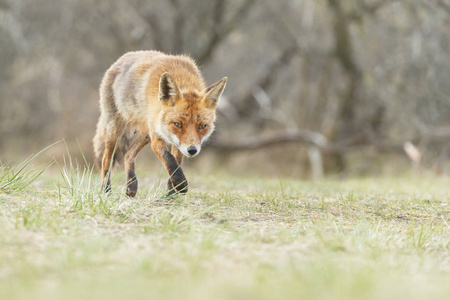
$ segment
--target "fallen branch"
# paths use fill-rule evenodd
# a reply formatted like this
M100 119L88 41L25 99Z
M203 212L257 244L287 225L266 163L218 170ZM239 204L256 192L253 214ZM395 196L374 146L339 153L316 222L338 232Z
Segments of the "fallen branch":
M302 130L290 133L285 131L281 132L276 132L266 136L249 137L241 140L225 142L220 142L217 140L212 140L209 147L221 152L229 152L253 150L259 149L272 146L278 146L282 144L296 143L301 145L317 147L321 152L328 154L344 154L351 150L373 147L377 150L383 152L392 152L405 155L402 145L388 144L373 140L371 141L364 140L363 138L355 136L340 143L330 143L327 138L321 134L317 132L306 130Z
M329 150L331 149L327 140L322 134L306 130L291 133L287 132L277 132L264 137L250 137L242 140L222 143L215 140L210 143L210 147L214 148L221 151L228 152L246 150L252 150L270 146L293 142L308 145L313 145L322 150Z

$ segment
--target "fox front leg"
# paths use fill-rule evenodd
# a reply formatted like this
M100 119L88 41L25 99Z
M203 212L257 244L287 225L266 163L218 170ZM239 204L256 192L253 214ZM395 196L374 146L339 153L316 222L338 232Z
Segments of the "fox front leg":
M171 148L171 154L173 155L179 166L181 168L182 163L183 159L183 155L179 149L174 145L172 145ZM169 193L169 195L171 195L177 192L177 191L174 187L171 180L169 179L167 184Z
M170 152L163 140L156 136L154 138L152 135L151 143L151 147L154 152L162 162L170 176L168 184L169 191L169 195L176 193L187 193L188 189L188 182L180 165L177 160Z

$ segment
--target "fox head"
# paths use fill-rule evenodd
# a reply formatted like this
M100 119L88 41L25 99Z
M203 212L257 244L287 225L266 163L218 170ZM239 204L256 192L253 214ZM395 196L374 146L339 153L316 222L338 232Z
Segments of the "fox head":
M162 107L160 118L157 129L158 134L167 142L174 145L187 157L195 157L200 151L203 143L207 140L214 130L215 126L214 123L216 116L215 110L217 106L219 99L226 85L227 76L202 91L182 90L180 88L170 74L167 72L161 75L159 85L159 97Z

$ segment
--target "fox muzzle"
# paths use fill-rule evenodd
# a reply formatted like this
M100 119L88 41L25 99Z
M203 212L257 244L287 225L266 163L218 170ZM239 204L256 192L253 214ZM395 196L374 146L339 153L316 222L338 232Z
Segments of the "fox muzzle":
M201 149L201 146L197 146L189 145L191 146L184 145L180 145L179 150L187 157L192 157L197 156Z

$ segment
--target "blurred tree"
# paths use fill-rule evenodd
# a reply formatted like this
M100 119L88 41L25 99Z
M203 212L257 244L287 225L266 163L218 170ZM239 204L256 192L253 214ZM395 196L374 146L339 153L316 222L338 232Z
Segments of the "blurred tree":
M281 0L276 2L268 0L168 0L145 1L93 0L0 0L0 62L0 152L28 153L63 137L74 145L78 139L83 148L90 149L90 142L98 115L97 89L104 71L123 53L134 50L155 49L172 53L187 53L197 59L208 82L212 82L227 74L230 80L220 107L219 127L211 148L221 149L222 153L244 149L262 148L269 153L282 144L297 143L308 150L297 155L299 148L282 148L291 153L285 157L303 156L299 163L310 162L318 175L322 169L342 171L350 168L346 158L356 152L365 155L382 152L403 153L403 143L410 142L421 153L422 163L439 164L444 169L450 147L450 99L449 32L450 2L446 0L429 1L411 0Z

